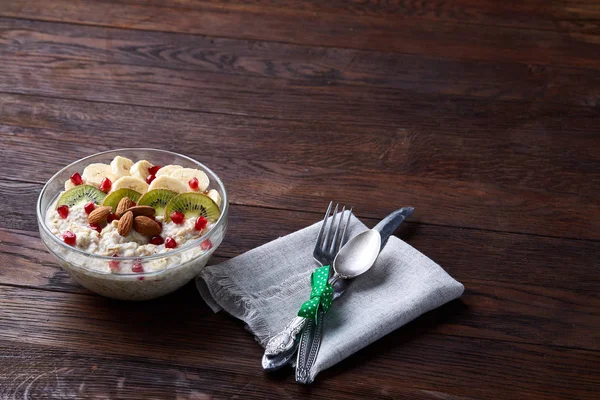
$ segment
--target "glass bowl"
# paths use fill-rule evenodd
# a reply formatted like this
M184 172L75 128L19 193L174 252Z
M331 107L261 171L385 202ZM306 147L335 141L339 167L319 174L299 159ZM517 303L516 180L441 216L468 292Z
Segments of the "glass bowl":
M220 178L212 171L200 162L180 154L156 149L140 148L138 149L120 149L102 152L81 159L67 166L54 175L43 188L37 201L37 217L41 239L49 251L55 256L62 267L80 284L90 290L106 297L122 300L146 300L156 298L174 291L181 287L197 276L222 241L227 227L228 201L227 192ZM68 245L52 233L45 222L48 209L56 200L58 195L64 190L64 183L73 173L82 171L88 165L94 163L109 163L117 155L135 160L145 159L156 165L163 165L175 164L204 171L209 178L209 188L217 190L221 196L221 215L211 229L199 238L186 242L179 247L163 253L139 257L113 257L96 255ZM108 268L118 262L119 270L130 271L133 263L142 263L145 273L126 273L116 272L114 268Z

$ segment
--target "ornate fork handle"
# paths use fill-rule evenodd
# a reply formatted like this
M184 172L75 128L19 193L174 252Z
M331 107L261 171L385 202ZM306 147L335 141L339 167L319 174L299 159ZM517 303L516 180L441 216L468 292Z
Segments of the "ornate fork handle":
M295 317L282 331L270 339L265 348L265 355L272 357L285 352L291 350L295 343L295 339L306 324L306 319L301 317Z

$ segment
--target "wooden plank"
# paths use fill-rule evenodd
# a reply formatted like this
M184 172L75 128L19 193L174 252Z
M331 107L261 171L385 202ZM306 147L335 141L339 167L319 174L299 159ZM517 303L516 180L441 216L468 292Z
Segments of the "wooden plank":
M200 4L196 7L172 7L166 2L156 5L134 2L114 2L90 0L74 2L67 0L54 0L51 7L32 0L3 4L0 16L94 25L106 25L120 28L188 33L213 36L294 43L415 54L462 59L510 61L559 65L598 67L600 63L597 36L593 34L546 31L509 27L487 26L484 30L480 25L449 21L430 21L417 18L382 18L365 15L347 15L339 13L320 13L317 18L313 11L279 9L240 5L220 5ZM570 22L571 29L576 29L577 21Z
M593 105L600 92L600 80L595 70L514 63L461 61L400 54L320 47L309 47L280 43L264 42L259 45L249 41L157 32L138 31L0 18L1 43L0 52L3 62L18 65L61 66L60 62L68 59L94 63L130 65L288 80L307 81L316 86L349 85L361 85L387 87L420 94L440 94L489 99L563 103L574 105Z
M184 399L203 400L227 398L254 399L277 398L293 399L322 397L341 399L351 399L355 396L343 387L330 388L323 384L311 394L304 394L303 386L293 383L293 379L274 379L268 379L257 368L241 370L217 370L209 366L175 366L168 363L154 363L142 358L118 357L109 358L99 354L91 355L66 349L57 349L35 346L18 346L4 342L0 346L4 358L10 360L10 364L0 364L0 398L6 399L21 398L70 398L105 399L109 396L121 399ZM394 395L404 394L417 399L435 399L434 394L422 393L420 389L394 387ZM361 398L382 399L371 394L369 389L362 389Z
M254 6L263 8L272 7L319 13L328 13L375 16L384 18L447 21L486 25L520 27L528 29L597 33L600 25L600 11L595 0L567 0L563 1L531 0L524 0L517 2L500 2L492 0L454 0L450 2L435 0L418 2L398 1L355 1L335 0L324 2L316 0L201 0L171 0L168 6L192 9L207 2L216 5ZM149 0L145 2L160 6L165 3L160 0ZM127 0L135 4L137 0Z
M195 297L188 297L184 291L158 301L139 303L116 302L94 297L52 292L0 287L0 340L12 347L26 345L51 347L57 351L63 350L117 359L120 366L123 358L141 358L146 362L168 363L173 368L192 365L199 370L209 369L220 372L246 374L261 386L267 378L257 365L262 351L249 334L241 335L242 326L225 315L213 314ZM478 393L484 398L501 392L503 398L540 398L577 393L577 398L594 398L600 385L598 368L600 353L587 351L440 335L428 332L427 321L420 319L386 337L322 375L319 380L324 386L353 393L376 397L382 387L393 393L396 387L417 387L421 389L448 392L457 396ZM440 327L453 318L447 307L433 313ZM463 382L477 370L479 377L466 387ZM361 381L369 384L348 387L348 381Z

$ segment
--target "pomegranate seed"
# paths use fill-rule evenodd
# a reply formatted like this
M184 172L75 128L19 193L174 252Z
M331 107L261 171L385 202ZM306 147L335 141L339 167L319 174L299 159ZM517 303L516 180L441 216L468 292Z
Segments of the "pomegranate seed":
M81 176L78 172L75 172L70 178L71 181L75 186L83 184L83 180Z
M181 224L184 222L185 216L184 214L178 211L175 211L170 214L170 216L172 221L176 224Z
M203 230L207 225L208 224L208 220L204 217L202 216L198 218L195 223L195 229L199 231Z
M137 203L132 201L131 203L131 207L137 206Z
M109 267L112 272L119 272L120 270L120 263L117 261L109 261ZM113 254L113 257L118 257L118 254Z
M164 239L160 236L155 236L150 239L150 243L156 245L160 245L164 243Z
M76 235L70 231L67 231L63 233L63 239L65 243L70 245L73 246L76 244Z
M168 237L167 237L165 241L165 247L168 248L173 248L177 247L177 243L174 238Z
M110 191L112 184L112 182L109 178L105 177L101 182L99 189L104 192L107 193Z
M212 248L213 247L212 242L208 239L204 241L203 241L200 246L202 250L208 250Z
M95 230L99 233L101 233L102 227L100 225L96 224L90 224L90 228Z
M109 213L107 217L107 222L110 223L113 221L118 219L117 215L114 213Z
M157 177L153 174L146 176L146 183L148 184L152 183L152 181Z
M69 210L67 205L63 205L59 207L58 206L57 211L59 215L62 219L66 219L69 213Z
M161 167L162 166L154 166L150 168L149 167L148 173L152 175L156 175L156 174Z
M155 218L155 222L160 226L161 232L163 229L163 223L161 221L157 221Z
M197 190L199 185L199 181L198 180L195 176L194 178L190 179L188 183L191 189Z
M93 202L89 202L84 205L84 209L86 213L86 214L90 214L95 208L95 203Z
M143 276L139 276L141 277L136 278L141 281L145 279L144 278Z
M139 273L143 273L144 271L144 269L141 263L134 263L132 267L132 272Z

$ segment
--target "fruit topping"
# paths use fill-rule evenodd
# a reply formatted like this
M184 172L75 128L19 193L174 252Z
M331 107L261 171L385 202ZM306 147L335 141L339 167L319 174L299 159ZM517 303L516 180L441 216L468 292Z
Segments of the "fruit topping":
M183 168L175 171L170 174L171 177L176 179L186 184L195 178L199 185L195 188L189 185L193 191L199 191L204 192L208 188L209 184L209 179L205 172L197 169L189 168Z
M204 194L192 192L179 194L170 200L165 209L165 215L166 221L171 221L171 215L174 211L178 211L184 214L186 219L203 216L210 221L215 221L219 218L220 210L213 200Z
M137 262L132 265L132 272L137 273L143 273L144 271L143 265L141 263Z
M90 224L90 228L97 231L99 233L101 233L102 229L102 227L98 224Z
M101 204L107 195L95 187L90 185L85 184L83 185L76 186L64 192L59 198L57 202L57 207L64 205L71 207L81 203L86 203L91 201L97 204Z
M83 183L83 180L81 176L78 172L75 172L72 176L71 174L70 180L75 186L84 184Z
M169 176L162 175L157 177L153 180L148 189L148 190L152 190L163 189L173 191L177 193L183 193L188 191L187 185L180 181L176 179Z
M148 175L150 175L149 169L153 167L153 166L149 161L145 160L141 160L132 165L130 169L130 175L133 177L143 180L145 180Z
M65 231L62 236L63 236L63 241L67 244L73 246L76 244L76 236L73 232L69 231Z
M150 239L150 243L154 245L160 245L164 243L164 239L160 236L154 236Z
M191 189L196 190L198 190L199 182L197 178L195 177L194 177L188 181L188 185L189 185Z
M124 176L115 181L113 185L113 190L115 191L121 189L130 189L137 192L141 194L145 194L148 190L148 184L143 180L135 177L129 176ZM137 201L137 199L132 199L133 201Z
M105 177L101 182L99 188L99 189L105 193L108 193L111 189L112 185L112 181L107 177Z
M138 204L141 205L151 206L156 210L156 214L164 215L164 211L167 204L171 199L177 195L177 193L169 190L163 189L158 189L154 190L150 190L139 199Z
M154 175L161 169L161 166L153 166L148 169L149 174Z
M176 171L182 169L183 167L179 165L168 165L162 167L155 173L157 177L164 176L169 176Z
M111 207L112 211L116 214L118 214L117 209L120 202L123 198L129 198L129 200L133 202L137 201L141 198L141 194L134 190L126 188L116 189L106 197L102 203L103 206ZM131 207L130 204L127 208Z
M156 178L157 177L153 174L149 175L148 175L145 180L148 185L150 185Z
M220 208L221 205L221 200L222 202L221 196L217 190L213 189L212 189L208 191L207 196L211 198Z
M202 250L206 250L204 251L211 249L213 247L212 242L208 239L207 239L203 241L200 246Z
M127 158L119 156L116 156L110 164L111 169L114 176L117 179L123 176L130 176L130 170L133 165L133 161Z
M195 224L195 229L199 231L201 231L207 226L208 222L208 221L204 216L200 216L196 221Z
M62 205L57 208L57 211L59 215L62 219L66 219L67 218L69 213L69 209L67 205Z
M112 169L110 165L99 163L95 163L87 166L83 171L82 177L84 181L88 184L100 187L103 180L107 178L112 182L117 178L112 174Z
M89 215L95 208L96 206L94 202L90 201L84 205L84 209L86 213L87 214Z
M177 247L177 243L174 238L168 237L165 240L165 247L168 248L175 248Z
M107 223L110 223L114 221L114 220L118 220L118 218L116 214L114 213L110 213L107 217Z
M109 261L109 269L110 267L111 272L120 272L120 264L118 261L112 260L113 261ZM113 254L113 257L118 257L118 254Z
M171 221L176 224L181 224L184 222L185 216L182 212L178 211L173 211L170 215Z

